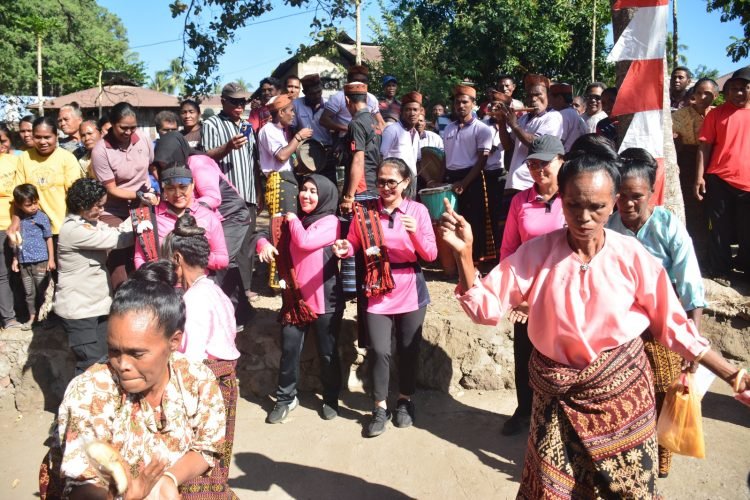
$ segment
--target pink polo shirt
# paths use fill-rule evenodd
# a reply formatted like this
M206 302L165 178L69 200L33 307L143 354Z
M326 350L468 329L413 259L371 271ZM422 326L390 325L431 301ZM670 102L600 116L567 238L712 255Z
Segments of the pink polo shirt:
M384 243L388 250L389 260L392 266L404 263L417 263L418 257L431 262L437 257L436 242L428 210L423 204L405 198L390 215L383 211L380 199L378 204L381 208L380 219L384 237ZM411 312L427 305L430 300L423 274L416 272L414 267L398 267L391 270L395 287L391 292L383 296L368 299L368 313L389 315ZM350 244L349 257L361 249L357 223L352 223L347 238ZM410 233L405 230L399 218L404 214L416 218L416 233Z
M223 231L218 214L194 200L188 209L195 218L198 226L205 229L210 249L208 269L217 270L226 268L229 263L229 258ZM163 241L165 237L173 231L177 218L169 209L165 200L155 207L158 229L159 247ZM144 252L136 237L135 253L134 260L137 269L146 262Z
M186 320L184 332L179 350L191 361L200 362L206 359L235 360L239 358L240 354L235 344L236 332L236 325L233 306L230 300L214 282L207 277L201 277L182 295L186 308Z
M562 211L562 204L558 194L546 202L538 195L534 186L515 195L512 199L504 230L500 252L500 261L516 251L522 244L536 237L564 227L565 221Z
M580 369L586 367L604 351L617 347L639 336L648 328L657 341L691 361L708 347L708 341L700 335L692 321L688 319L665 269L636 239L605 229L606 242L588 265L584 265L570 247L566 237L567 229L559 229L524 243L516 252L504 260L483 279L476 279L472 288L464 293L457 286L456 295L465 312L478 324L497 325L507 310L526 300L530 305L528 328L529 338L538 351L557 362Z

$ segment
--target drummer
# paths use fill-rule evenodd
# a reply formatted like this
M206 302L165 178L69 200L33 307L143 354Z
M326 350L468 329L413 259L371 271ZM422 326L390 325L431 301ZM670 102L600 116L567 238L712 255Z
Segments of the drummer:
M412 178L416 177L420 138L416 128L422 108L422 95L415 91L406 94L402 97L400 109L400 118L398 122L386 128L382 133L380 150L383 158L395 157L403 160L409 167L412 173ZM413 198L416 193L415 188L415 183L409 183L408 189L404 192L406 197Z
M330 153L330 148L332 144L332 138L329 130L320 124L320 120L325 108L326 100L322 95L323 88L319 74L304 75L300 81L305 96L293 100L294 117L291 126L293 130L312 129L313 133L311 137L325 147L326 153Z
M485 215L485 194L482 175L487 162L491 147L492 133L491 129L474 116L472 111L476 100L476 90L472 87L458 84L453 91L453 106L455 119L446 128L444 134L446 165L444 180L453 185L453 190L458 197L458 212L462 214L471 225L475 235L473 254L475 262L487 256L487 237Z

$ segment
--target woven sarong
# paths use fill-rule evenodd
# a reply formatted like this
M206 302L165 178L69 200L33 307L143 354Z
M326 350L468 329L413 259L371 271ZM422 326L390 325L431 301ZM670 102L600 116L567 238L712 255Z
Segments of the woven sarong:
M534 350L530 362L530 384L534 391L531 426L524 468L518 498L530 499L597 498L650 498L654 497L657 459L655 406L652 376L641 338L636 339L602 354L585 369L579 370L556 362Z
M266 186L265 198L267 209L273 225L276 217L279 230L282 221L278 218L287 212L297 212L298 183L292 172L271 172L268 176ZM273 259L269 265L269 287L275 290L280 289L277 262Z
M228 477L232 454L236 414L236 407L239 390L235 371L236 361L216 360L204 360L204 364L210 368L216 377L224 400L226 415L225 447L221 456L207 475L202 475L181 485L179 491L183 500L205 500L234 499L238 498L228 486Z

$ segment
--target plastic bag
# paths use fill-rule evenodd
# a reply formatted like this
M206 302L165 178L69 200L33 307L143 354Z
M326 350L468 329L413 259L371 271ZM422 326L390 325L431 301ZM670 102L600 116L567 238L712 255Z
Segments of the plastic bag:
M667 392L657 423L658 444L677 454L699 458L705 458L705 446L702 425L700 394L694 388L693 374L688 373L680 376L672 383Z

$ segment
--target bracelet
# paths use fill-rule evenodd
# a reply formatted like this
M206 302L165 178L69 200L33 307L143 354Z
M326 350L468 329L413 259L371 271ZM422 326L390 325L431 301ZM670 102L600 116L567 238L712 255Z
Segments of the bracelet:
M693 360L693 363L698 364L705 356L711 349L710 345Z
M301 138L300 140L299 136L295 135L294 138L297 142L301 142Z
M733 385L733 389L735 393L739 392L740 383L741 383L747 371L747 370L743 368L738 370L734 377Z
M348 195L349 194L345 194L341 197L345 200L352 201L354 201L354 196Z
M168 471L165 471L162 476L170 478L174 483L176 488L180 489L179 488L179 484L177 479L175 475L172 473Z

